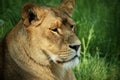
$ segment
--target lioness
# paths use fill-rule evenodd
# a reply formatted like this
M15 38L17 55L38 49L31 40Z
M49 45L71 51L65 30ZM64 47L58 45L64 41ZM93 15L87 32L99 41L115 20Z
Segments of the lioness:
M71 67L77 65L79 62L80 44L81 44L79 39L78 38L75 34L75 24L71 18L71 15L73 11L74 7L74 0L63 0L61 4L57 8L49 7L40 7L35 4L31 3L26 4L22 9L22 18L19 22L6 36L2 42L0 42L0 70L1 79L0 80L76 80L74 75L71 69Z

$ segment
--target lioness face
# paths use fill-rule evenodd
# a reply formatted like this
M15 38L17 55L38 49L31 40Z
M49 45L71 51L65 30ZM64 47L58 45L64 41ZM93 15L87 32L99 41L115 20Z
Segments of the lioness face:
M59 64L66 67L70 67L79 63L80 51L80 45L81 45L80 41L76 35L75 32L75 24L73 20L71 18L71 13L69 12L67 12L60 7L59 8L43 7L39 7L36 5L32 4L28 4L26 5L25 5L22 12L23 12L23 22L25 27L26 25L27 34L28 32L29 38L30 46L32 46L31 51L33 48L33 52L30 55L35 61L39 63L40 59L36 59L36 57L34 57L36 54L42 56L40 53L42 52L44 55L44 57L48 59L50 63L51 62L52 62L56 64ZM31 8L32 6L32 10ZM27 13L26 11L27 9Z

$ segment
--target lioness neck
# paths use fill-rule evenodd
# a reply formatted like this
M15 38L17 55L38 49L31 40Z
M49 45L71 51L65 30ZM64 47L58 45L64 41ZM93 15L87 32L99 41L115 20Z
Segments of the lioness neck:
M31 66L29 65L25 67L27 68L22 69L19 65L14 62L10 56L11 55L6 54L6 65L4 75L5 73L4 77L5 75L5 80L66 80L66 79L65 77L67 74L67 70L66 70L63 68L57 65L53 64L50 65L52 66L42 66L38 65L36 68L36 66L34 67L33 68L31 64ZM72 80L70 79L66 78L68 79L67 80ZM69 77L69 76L70 75L66 76Z

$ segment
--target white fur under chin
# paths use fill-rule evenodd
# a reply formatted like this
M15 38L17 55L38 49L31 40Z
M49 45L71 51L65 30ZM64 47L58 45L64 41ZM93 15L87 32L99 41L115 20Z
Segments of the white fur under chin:
M65 63L64 62L63 66L66 70L67 69L74 67L79 64L79 60L78 57L73 60Z
M68 62L66 62L62 64L63 68L67 69L77 66L79 63L79 58L77 56L75 59ZM56 63L57 58L58 60L57 56L54 55L50 52L48 52L50 57L52 61ZM80 54L80 48L77 53L78 56L80 56L79 52ZM74 50L73 49L73 51L74 51Z

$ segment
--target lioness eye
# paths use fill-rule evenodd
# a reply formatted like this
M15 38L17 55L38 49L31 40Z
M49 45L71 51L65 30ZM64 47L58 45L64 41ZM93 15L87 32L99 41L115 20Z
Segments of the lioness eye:
M52 30L52 31L57 32L59 31L57 30L59 29L55 28L53 29Z
M74 28L75 30L74 26L75 25L71 25L70 27L74 33Z
M74 25L72 25L70 26L73 32L76 33L76 29Z
M52 31L57 32L57 28L53 29L52 30Z
M69 26L72 28L74 28L74 25Z

